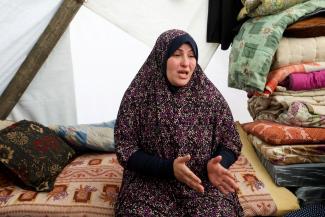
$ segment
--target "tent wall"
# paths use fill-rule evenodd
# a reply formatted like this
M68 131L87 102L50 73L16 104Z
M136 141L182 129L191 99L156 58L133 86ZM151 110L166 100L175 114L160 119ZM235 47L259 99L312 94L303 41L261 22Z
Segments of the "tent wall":
M58 1L48 0L25 1L15 0L2 2L4 12L2 18L3 23L0 28L4 30L10 30L13 37L4 38L5 45L13 45L1 50L1 55L7 57L13 56L13 64L8 66L7 62L2 63L12 70L1 71L0 74L6 74L13 78L3 92L0 98L0 119L5 119L22 95L38 71L80 7L84 1L70 0ZM47 64L43 68L43 78L38 79L43 84L35 84L34 89L29 89L30 93L18 104L12 113L11 117L15 120L22 119L29 119L44 123L76 123L76 114L73 83L71 56L69 43L66 42L66 52L58 52L57 60L62 60L53 63L53 67L48 67L52 64ZM28 51L31 44L35 38L38 39L36 43L31 49L27 57L24 57ZM48 18L52 19L39 37L40 30L44 29L44 23L48 22ZM20 66L16 74L13 77L14 68ZM19 25L29 27L20 31ZM20 50L17 41L23 46L23 52ZM6 85L6 81L1 82L2 87ZM19 62L23 60L23 63L19 66ZM29 42L26 46L23 42ZM48 78L43 79L47 74ZM41 20L39 14L42 14ZM55 53L53 57L55 60Z

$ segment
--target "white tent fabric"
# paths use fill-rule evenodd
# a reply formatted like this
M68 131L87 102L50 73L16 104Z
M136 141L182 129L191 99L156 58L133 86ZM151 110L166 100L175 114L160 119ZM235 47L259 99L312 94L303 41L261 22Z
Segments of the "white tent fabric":
M56 47L38 73L8 118L17 121L23 119L27 119L37 121L44 124L51 124L55 123L66 124L72 124L76 123L76 115L75 96L73 82L73 75L69 36L68 31ZM0 39L0 93L2 93L32 48L35 43L46 27L63 0L0 0L0 32L2 33Z
M212 56L217 48L217 44L206 42L207 19L208 9L208 0L163 0L159 1L155 0L143 0L139 1L131 0L87 0L85 6L92 10L139 40L151 47L153 46L158 36L164 31L170 29L182 29L191 34L198 44L199 52L199 63L203 69L207 66Z

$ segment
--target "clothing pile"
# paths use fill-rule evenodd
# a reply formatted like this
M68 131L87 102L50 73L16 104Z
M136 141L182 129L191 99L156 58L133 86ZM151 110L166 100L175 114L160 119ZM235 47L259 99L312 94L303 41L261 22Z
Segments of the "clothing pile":
M303 205L318 202L325 202L325 185L324 181L325 175L325 1L311 0L263 1L259 0L247 1L243 0L244 7L240 12L237 18L250 17L243 25L233 41L229 61L229 69L228 86L246 91L248 95L248 109L254 121L243 125L244 130L248 133L258 155L276 184L293 189L297 197L301 200Z

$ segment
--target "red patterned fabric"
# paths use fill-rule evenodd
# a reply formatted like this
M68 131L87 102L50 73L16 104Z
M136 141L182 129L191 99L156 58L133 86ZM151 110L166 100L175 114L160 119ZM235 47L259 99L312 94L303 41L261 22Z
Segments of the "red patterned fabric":
M252 122L243 124L242 126L245 131L249 134L251 134L257 137L271 145L298 144L321 143L325 142L325 128L315 128L295 127L264 120L259 120Z

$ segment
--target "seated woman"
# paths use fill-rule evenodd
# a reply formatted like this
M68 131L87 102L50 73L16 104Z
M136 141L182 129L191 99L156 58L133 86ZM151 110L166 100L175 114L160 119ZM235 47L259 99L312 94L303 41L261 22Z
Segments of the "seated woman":
M126 91L121 103L115 127L115 137L117 156L120 163L124 168L123 181L116 205L116 216L244 216L235 192L238 187L228 168L237 158L241 149L241 143L235 127L231 112L224 98L213 84L206 76L197 62L198 58L198 51L196 43L188 33L180 30L170 30L161 34L147 59Z

